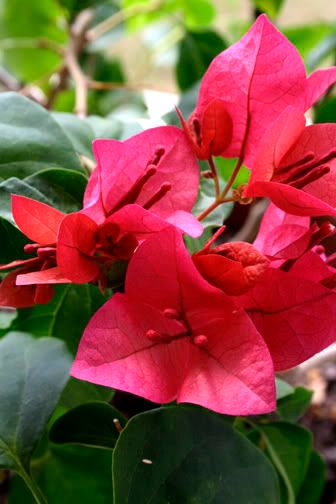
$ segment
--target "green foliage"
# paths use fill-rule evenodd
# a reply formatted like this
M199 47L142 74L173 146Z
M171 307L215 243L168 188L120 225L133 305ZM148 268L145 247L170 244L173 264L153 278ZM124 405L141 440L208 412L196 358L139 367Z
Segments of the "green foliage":
M271 504L279 502L277 480L273 469L262 453L218 417L204 410L180 406L160 409L145 413L132 418L120 435L113 456L113 477L115 497L114 504L126 504L151 502L176 502L193 503L216 502L235 503L254 502Z
M309 405L312 397L312 391L306 389L302 387L297 387L293 393L279 400L277 406L277 413L281 419L290 422L297 422L303 415L305 411Z
M23 178L43 169L54 167L83 171L75 151L67 137L58 124L45 109L24 97L14 93L2 93L0 97L1 116L0 121L0 177L5 178L13 176Z
M104 448L114 448L119 435L119 433L115 424L114 420L117 419L123 428L126 423L126 419L120 412L108 404L103 402L88 402L69 411L57 419L50 430L49 437L53 443L62 444L78 444Z
M325 477L326 469L325 464L320 456L316 451L312 451L309 462L309 465L307 470L305 479L300 489L299 493L297 497L297 503L312 504L320 504L325 482Z
M190 88L192 85L200 80L213 58L227 47L225 41L216 32L208 30L209 31L195 32L187 31L179 46L179 56L176 68L176 76L179 87L183 91Z
M28 239L12 224L0 216L0 237L1 241L0 254L0 263L5 264L11 262L14 258L17 259L24 257L23 246L28 242Z
M29 467L31 455L56 404L60 394L67 380L71 359L63 343L55 338L42 338L36 341L30 336L23 333L10 333L0 341L0 400L1 404L0 417L0 467L10 468L16 471L23 477L30 471Z
M59 504L61 499L62 504L110 504L112 500L111 467L111 455L109 451L79 446L62 446L52 445L40 459L34 460L32 464L34 476L49 504ZM14 478L11 485L12 490L9 504L33 504L34 502L21 482Z
M211 0L167 0L160 2L151 0L123 0L122 5L125 10L139 7L140 6L146 6L147 12L137 13L128 19L127 24L130 30L137 30L155 21L168 14L182 15L187 28L192 29L202 29L212 23L216 14L215 8Z
M277 377L276 378L276 396L278 401L294 393L294 388L285 381Z
M60 56L54 51L49 48L48 41L63 44L67 41L66 31L61 27L64 22L62 12L56 0L39 0L38 2L29 0L2 0L0 11L0 52L3 62L16 77L25 81L33 81L44 76L56 68L61 62Z
M45 336L52 336L65 341L71 352L75 353L84 329L92 315L104 301L103 297L99 292L97 288L91 285L80 285L71 284L63 286L55 286L56 294L52 300L46 305L37 305L33 307L20 310L17 319L14 320L12 330L24 330L38 337Z
M308 469L312 447L312 440L310 432L299 426L284 422L276 422L263 425L259 425L258 429L261 433L269 456L277 470L286 489L282 493L282 502L289 504L295 504L295 497L299 492L304 480Z
M328 96L317 106L315 114L314 122L319 123L336 122L336 96Z

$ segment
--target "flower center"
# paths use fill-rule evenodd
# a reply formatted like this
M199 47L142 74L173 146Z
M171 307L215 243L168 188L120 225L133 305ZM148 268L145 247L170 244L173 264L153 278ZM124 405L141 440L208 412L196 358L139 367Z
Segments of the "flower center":
M330 167L327 163L336 158L336 149L332 149L329 153L316 160L314 152L309 152L302 158L291 164L277 168L272 178L272 181L287 184L298 189L301 189L308 184L317 180L330 172Z
M159 145L155 150L153 155L148 162L144 171L131 185L128 190L114 206L108 214L109 216L126 205L135 203L139 197L146 184L157 172L157 168L165 153L165 148ZM142 206L147 210L160 200L173 188L169 182L164 182Z
M203 334L194 334L192 329L189 323L184 315L173 308L167 308L163 310L163 314L166 318L179 321L184 327L180 332L173 334L163 333L153 329L146 330L145 337L154 343L164 343L168 344L179 339L185 338L189 339L191 343L199 347L204 347L208 342L208 337Z

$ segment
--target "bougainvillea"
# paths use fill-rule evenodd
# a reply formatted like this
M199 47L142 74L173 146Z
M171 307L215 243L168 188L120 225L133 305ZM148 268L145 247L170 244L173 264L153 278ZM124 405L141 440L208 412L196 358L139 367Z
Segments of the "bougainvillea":
M95 166L91 164L82 206L68 213L14 191L11 198L13 220L27 240L16 257L1 266L0 306L22 308L49 303L55 294L56 284L91 284L104 298L90 304L90 319L79 342L70 375L76 379L134 394L157 404L192 403L224 415L263 415L277 410L276 373L296 366L336 341L336 259L327 241L336 234L332 219L336 214L336 124L307 125L306 112L336 80L336 67L319 70L307 77L303 62L296 48L262 14L241 40L215 57L202 79L196 107L187 120L176 110L182 127L164 126L149 129L125 140L97 139L93 142ZM225 204L255 205L259 197L271 199L260 223L259 232L249 241L227 239L223 215L215 230L207 227L207 218ZM215 157L238 159L225 181L219 175ZM213 196L209 204L196 213L195 204L202 195L204 180L212 187ZM248 179L241 185L235 182L244 164L250 171ZM260 427L251 435L260 435ZM118 282L113 282L118 268Z

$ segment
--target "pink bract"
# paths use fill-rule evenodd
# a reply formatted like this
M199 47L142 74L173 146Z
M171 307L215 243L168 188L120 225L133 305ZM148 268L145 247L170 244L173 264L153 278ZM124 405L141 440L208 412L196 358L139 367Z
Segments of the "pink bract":
M127 274L125 294L116 294L94 315L84 333L71 373L76 378L134 393L155 402L166 403L171 401L196 403L221 413L232 414L254 414L272 411L275 406L275 396L273 366L268 350L261 337L242 310L236 310L230 298L206 282L197 271L184 245L181 234L170 228L145 241L131 260Z
M202 80L195 114L201 118L212 100L221 100L221 109L225 108L231 118L233 126L232 141L221 153L224 157L240 157L249 167L253 164L260 139L285 108L293 106L303 113L317 100L336 79L336 67L316 71L307 78L303 61L298 51L283 34L278 31L265 15L261 15L242 39L218 55L210 65Z

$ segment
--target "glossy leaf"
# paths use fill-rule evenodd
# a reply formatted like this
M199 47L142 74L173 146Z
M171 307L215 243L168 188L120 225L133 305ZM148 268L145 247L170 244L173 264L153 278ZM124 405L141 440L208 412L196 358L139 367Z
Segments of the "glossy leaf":
M62 444L78 444L98 447L103 448L114 448L119 435L117 428L113 420L118 420L121 426L124 427L126 423L125 417L117 410L107 403L98 402L90 402L79 406L69 411L55 421L49 433L49 438L53 443Z
M216 55L225 49L227 46L224 40L216 32L208 30L209 31L195 32L187 31L179 46L179 56L176 68L176 75L178 84L181 90L189 89L193 84L200 80L208 66Z
M111 469L111 455L109 451L79 446L60 446L54 445L39 459L33 460L32 466L35 478L46 497L48 504L59 504L61 499L62 504L110 504L112 500ZM12 481L9 499L9 504L35 504L21 480L14 477Z
M326 466L324 462L320 456L316 451L312 451L311 455L308 468L305 479L302 485L299 493L297 499L297 503L312 504L320 504L325 482L326 470Z
M305 411L309 405L311 401L312 396L313 392L302 387L297 387L294 392L286 397L282 398L278 403L277 408L277 413L281 419L290 422L294 422L298 421L300 417L302 417Z
M84 403L95 401L109 401L112 399L114 392L112 389L106 387L100 386L72 378L70 377L62 393L59 403L59 405L67 410L79 406Z
M57 167L82 171L78 157L70 142L60 127L47 111L39 105L16 93L2 93L0 97L0 107L2 111L0 121L0 177L5 178L13 176L21 178L32 174L40 170L52 167Z
M46 423L58 400L60 394L67 380L71 359L64 345L61 341L51 338L42 338L35 341L31 336L21 333L10 333L0 341L0 400L1 404L0 417L0 467L6 467L21 471L22 467L27 469L32 452L41 435Z
M89 285L76 285L71 284L63 286L57 286L54 298L46 305L38 305L32 308L20 310L18 317L13 324L14 330L25 330L37 336L53 336L64 340L71 351L75 352L84 329L93 312L103 303L104 299L99 292L97 288Z
M285 502L288 504L295 504L295 497L298 493L303 482L308 468L312 447L312 437L310 432L301 427L284 422L276 422L258 426L262 434L269 456L280 475L285 486L287 495Z
M16 259L23 258L24 254L23 247L28 241L26 237L11 223L4 218L0 217L0 241L1 245L0 250L0 264L6 264L10 262L15 258Z
M273 469L261 452L219 418L203 410L181 406L159 409L133 417L122 432L114 451L113 460L114 504L141 504L149 502L178 502L200 504L206 502L221 503L254 502L271 504L279 502L277 479Z

